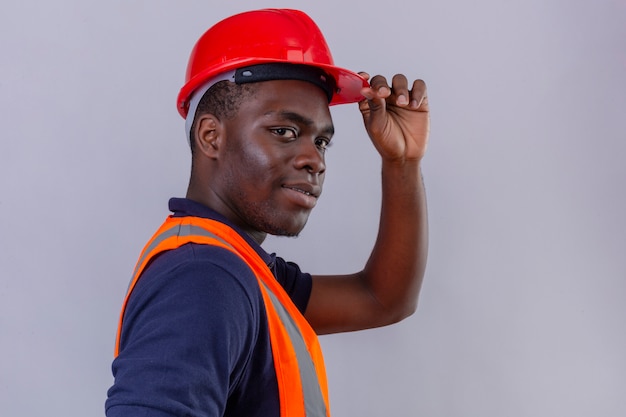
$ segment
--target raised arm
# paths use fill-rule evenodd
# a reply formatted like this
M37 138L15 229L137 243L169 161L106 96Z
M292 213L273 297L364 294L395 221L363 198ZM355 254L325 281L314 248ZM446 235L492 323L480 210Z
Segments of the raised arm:
M391 87L383 76L377 76L371 79L369 88L362 89L362 94L367 98L358 104L367 131L382 160L382 204L378 235L372 252L363 270L352 275L314 276L311 297L305 315L313 327L319 334L349 331L382 326L400 321L415 311L427 260L428 234L426 201L420 166L427 147L429 131L429 109L425 83L420 80L414 81L410 89L405 75L394 75ZM369 75L362 73L367 79Z

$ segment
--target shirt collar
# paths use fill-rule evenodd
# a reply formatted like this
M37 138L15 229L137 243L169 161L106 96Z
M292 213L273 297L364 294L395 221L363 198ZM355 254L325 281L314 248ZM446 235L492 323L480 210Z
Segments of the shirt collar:
M212 209L202 204L192 200L184 198L171 198L169 201L169 209L173 214L174 217L180 217L191 216L205 218L217 221L225 224L235 230L239 235L243 237L246 241L257 253L266 264L271 267L274 262L275 255L270 255L253 239L230 221L224 216Z

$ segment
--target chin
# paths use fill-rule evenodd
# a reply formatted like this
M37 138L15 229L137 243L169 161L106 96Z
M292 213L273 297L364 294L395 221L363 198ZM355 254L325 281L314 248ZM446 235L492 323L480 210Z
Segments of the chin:
M299 237L299 233L283 232L279 232L281 233L275 233L277 234L272 233L273 236L280 237L295 238Z
M277 236L294 237L298 237L301 231L303 230L306 223L306 218L305 221L300 223L295 224L283 225L274 224L266 226L265 232L271 235Z
M304 227L299 227L301 228L273 228L270 230L266 231L268 234L276 236L293 237L298 237L303 228Z
M267 208L265 209L247 213L250 220L248 224L255 230L274 236L278 236L297 237L304 228L309 218L310 211L284 211L273 208ZM266 214L271 213L270 216Z

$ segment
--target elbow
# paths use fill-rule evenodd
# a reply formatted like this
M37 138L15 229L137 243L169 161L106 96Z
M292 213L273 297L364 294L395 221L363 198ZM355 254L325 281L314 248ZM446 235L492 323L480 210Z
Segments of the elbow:
M409 303L406 307L403 312L402 320L411 316L417 311L417 299L413 302Z
M397 305L387 311L386 318L386 325L395 324L411 316L416 312L417 308L417 300L413 300L415 301L406 302L400 305Z

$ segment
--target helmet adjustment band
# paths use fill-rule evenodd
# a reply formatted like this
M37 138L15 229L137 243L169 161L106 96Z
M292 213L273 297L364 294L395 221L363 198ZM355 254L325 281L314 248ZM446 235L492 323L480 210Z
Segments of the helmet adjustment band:
M310 82L323 90L326 94L329 104L337 90L336 83L333 77L320 68L304 64L278 63L264 63L238 68L235 72L234 83L241 84L277 80L296 80Z

